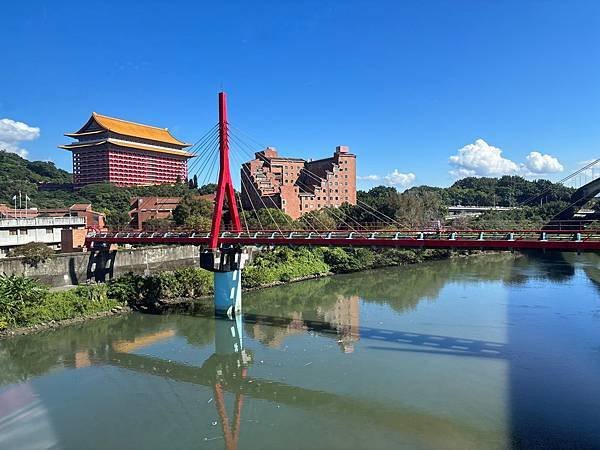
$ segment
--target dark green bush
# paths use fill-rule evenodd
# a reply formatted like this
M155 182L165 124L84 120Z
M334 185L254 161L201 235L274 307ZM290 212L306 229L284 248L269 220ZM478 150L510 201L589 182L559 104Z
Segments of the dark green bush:
M8 257L23 257L23 263L32 267L37 267L37 265L44 262L54 254L54 251L45 244L36 242L31 242L15 248L9 252Z

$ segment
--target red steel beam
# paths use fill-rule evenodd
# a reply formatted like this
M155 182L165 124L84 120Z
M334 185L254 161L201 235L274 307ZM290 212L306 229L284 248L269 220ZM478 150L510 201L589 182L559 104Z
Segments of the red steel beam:
M366 238L316 238L256 237L220 237L217 241L221 244L234 244L250 246L256 245L273 246L297 246L374 247L397 248L444 249L513 250L538 249L566 251L600 251L600 240L547 240L547 241L528 239L502 240L450 239L426 239L402 238L398 239ZM95 243L112 244L143 244L148 245L167 244L190 245L210 245L212 237L168 236L146 237L134 236L124 237L106 236L91 236L86 239L86 245L90 246Z

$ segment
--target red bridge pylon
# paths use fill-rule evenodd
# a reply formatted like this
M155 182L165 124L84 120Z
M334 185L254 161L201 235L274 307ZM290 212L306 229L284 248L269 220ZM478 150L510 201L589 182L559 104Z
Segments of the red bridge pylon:
M228 127L227 113L226 92L219 92L219 139L220 161L219 175L212 221L210 238L209 243L209 249L214 250L218 248L222 217L225 197L227 197L232 230L239 233L242 229L231 176L229 157L229 150Z

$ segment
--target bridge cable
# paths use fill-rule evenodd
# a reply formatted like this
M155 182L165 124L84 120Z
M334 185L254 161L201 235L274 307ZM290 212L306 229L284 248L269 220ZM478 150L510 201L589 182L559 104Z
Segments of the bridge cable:
M361 224L348 214L334 207L328 207L327 212L331 213L335 218L343 223L349 230L357 231L351 226L340 217L347 216L346 217L355 223L360 227L366 230L365 226ZM322 181L328 181L324 179L319 177L315 174L306 168L302 168L302 171L306 172L309 175L314 179L320 183ZM378 217L369 211L359 205L356 205L361 209L362 209L369 214L374 216L376 219L381 220L381 217ZM256 152L255 156L264 161L268 163L268 160L260 155L259 152ZM303 185L305 189L310 189L306 184L297 179L296 183ZM232 135L232 138L239 141L239 137ZM247 156L252 158L252 155L248 155L248 152L242 149ZM340 216L336 215L333 211L335 210ZM314 218L318 219L315 215ZM323 222L320 223L323 225Z
M198 148L203 147L202 151L198 153L198 149L196 152L196 159L192 163L189 168L188 173L193 173L195 169L202 159L202 157L206 155L206 153L214 144L215 139L218 137L218 128L213 127L210 134L207 136L205 138Z
M307 225L311 228L317 233L320 234L319 232L308 219L305 215L301 215L299 220L304 220ZM253 183L252 179L249 178L249 171L246 166L246 162L242 162L241 168L247 170L244 174L248 180L248 182ZM284 218L290 227L291 231L295 227L294 222L289 219L287 214L284 213ZM322 223L323 229L327 228L321 220L316 216L313 217ZM235 140L239 147L239 142L237 141L239 138L232 136L233 139L237 139Z
M249 174L249 169L242 163L240 167L242 168L241 176L245 176L247 183L250 183L256 195L262 203L264 208L277 228L279 229L278 225L271 213L269 208L266 205L261 195L254 184L252 179ZM248 199L249 199L256 216L260 223L258 211L260 209L255 207L252 201L252 196L248 194ZM288 223L290 223L288 218L285 215L284 218ZM239 163L236 156L236 164ZM275 205L273 199L269 199Z
M261 195L258 191L251 178L249 175L249 169L242 164L241 169L247 171L240 174L246 176L246 180L250 183L254 190L257 196L262 203L264 208L273 222L278 231L282 234L281 230L277 222L270 211L270 208L267 207ZM284 215L285 220L289 223L289 219ZM274 206L276 207L274 200L270 199ZM258 220L258 211L255 211ZM251 202L252 205L254 209L254 204ZM249 197L250 201L251 199L250 195Z
M216 124L191 146L187 151L192 154L197 155L200 149L206 142L210 138L210 134L214 136L215 128L219 125ZM154 208L158 212L161 207L170 202L171 197L167 197L163 199L158 195L156 196L157 200ZM204 149L201 154L197 156L198 160L197 161L201 159L204 153ZM190 171L188 168L188 184L189 180Z
M359 202L372 209L379 214L384 217L391 221L393 223L388 223L388 225L395 223L400 226L402 226L402 224L379 211L367 204L357 199L357 206L361 209L374 217L379 220L382 218L377 216L363 207L361 208L358 204ZM260 147L266 148L267 146L260 142L255 139L247 133L237 127L230 125L231 128L244 135L249 139L255 143ZM318 181L327 181L305 168L301 169L305 171L310 175ZM246 144L251 150L254 150L250 145ZM354 219L347 214L346 214L349 218ZM382 223L386 223L385 219Z
M261 229L262 230L264 230L263 226L257 213L257 209L255 207L251 196L248 196L248 199L250 203L251 207L251 211L253 211L256 218L258 222ZM243 210L243 206L240 200L240 206ZM232 153L231 152L231 156L235 157L236 156ZM241 175L244 175L242 172ZM243 180L240 181L243 182Z
M567 176L553 184L563 184L583 172L594 166L600 162L600 158L595 160ZM539 193L534 195L523 201L518 204L519 206L523 206L534 200L535 200L551 191L555 186L550 186Z
M240 148L246 155L252 159L254 159L252 155L247 153L249 152L248 151L242 148L240 144L243 144L249 148L252 149L249 145L239 138L238 136L232 135L232 138L235 139L238 144ZM343 223L350 229L354 229L346 223ZM268 163L267 159L263 157L262 159L263 161ZM340 214L344 214L341 212L340 210ZM342 218L341 220L343 222L344 222ZM323 225L322 221L321 224ZM357 225L361 226L360 224ZM338 220L340 220L339 217Z
M250 234L244 208L243 208L241 203L240 192L235 192L235 195L237 195L239 206L246 230L246 231L248 235Z
M256 193L264 208L275 225L280 234L284 235L283 234L277 223L273 217L272 214L269 209L266 205L262 197L258 192L257 188L255 187L253 183L250 183ZM276 205L272 199L270 200L272 201L274 206Z
M253 180L249 177L248 173L249 171L247 167L246 168L246 163L242 162L241 167L244 172L240 173L246 177L247 182L253 183ZM294 226L293 219L292 222L284 212L284 218L290 227L290 230L293 231ZM310 228L318 234L320 234L318 230L314 227L310 221L306 220L306 222ZM248 198L254 208L250 195L248 195ZM238 164L240 160L237 160L237 154L236 157L236 164ZM306 219L306 216L301 216L300 219ZM240 202L241 205L241 199Z

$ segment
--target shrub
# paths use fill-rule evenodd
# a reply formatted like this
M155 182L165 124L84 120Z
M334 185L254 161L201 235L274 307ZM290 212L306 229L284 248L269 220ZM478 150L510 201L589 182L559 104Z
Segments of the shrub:
M21 275L6 275L4 274L0 276L0 315L12 326L23 324L26 320L26 308L32 305L41 303L47 294L47 289L32 279Z
M211 272L202 269L194 268L185 268L174 271L174 274L180 284L180 291L179 295L182 297L194 298L192 297L207 295L213 292L214 286L213 288L214 279Z
M28 325L52 320L62 320L108 310L118 305L117 301L108 299L105 295L97 295L96 286L89 290L85 285L74 289L58 292L51 292L45 297L41 303L29 308L26 313Z
M133 305L138 303L142 293L142 288L144 284L144 277L130 272L129 272L117 279L110 280L107 285L107 293L108 297L121 303Z
M15 248L9 252L8 256L13 257L23 257L23 263L32 267L37 267L37 265L44 262L51 257L55 252L45 244L35 242L31 242Z
M320 251L305 249L296 249L280 248L270 252L258 254L254 262L245 269L242 278L242 285L245 287L256 287L269 284L280 281L289 281L300 278L329 272L329 266L324 262Z

